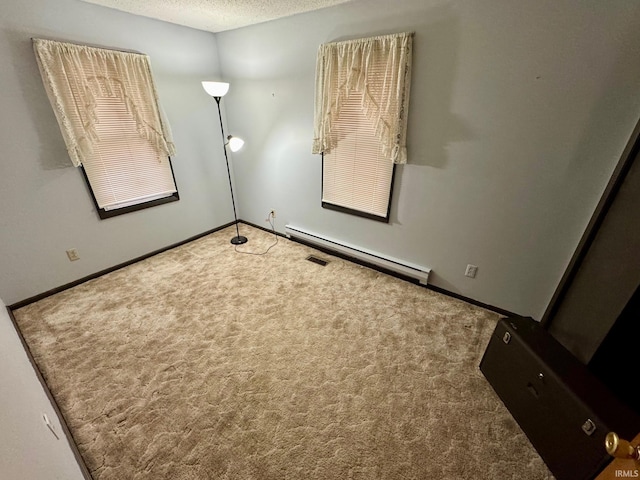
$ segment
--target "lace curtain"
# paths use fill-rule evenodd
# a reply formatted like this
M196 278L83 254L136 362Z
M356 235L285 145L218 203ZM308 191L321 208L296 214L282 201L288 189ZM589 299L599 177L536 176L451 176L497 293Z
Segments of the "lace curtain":
M362 93L362 111L372 121L381 144L382 155L394 163L407 163L406 142L407 116L409 102L413 33L403 33L348 41L324 44L319 47L316 70L314 133L312 153L330 152L336 145L338 140L334 127L345 99L349 97L350 92L355 91Z
M158 156L165 158L176 153L167 121L161 115L157 94L153 80L148 56L141 54L122 52L34 38L33 43L37 61L46 91L58 121L69 155L74 166L80 166L91 157L95 146L100 139L95 126L100 120L96 112L97 99L106 98L120 100L134 120L138 135L148 140L158 152Z

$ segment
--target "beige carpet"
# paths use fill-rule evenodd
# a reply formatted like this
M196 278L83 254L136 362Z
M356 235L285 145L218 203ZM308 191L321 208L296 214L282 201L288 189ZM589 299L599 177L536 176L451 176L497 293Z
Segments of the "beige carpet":
M154 479L230 479L255 480L312 479L548 479L552 476L477 368L498 315L426 289L329 256L283 238L266 256L241 255L228 243L234 232L228 229L125 268L15 311L17 322L66 419L95 480ZM274 240L271 234L242 225L241 229L251 241L240 249L260 253ZM331 261L325 268L304 260L312 252Z

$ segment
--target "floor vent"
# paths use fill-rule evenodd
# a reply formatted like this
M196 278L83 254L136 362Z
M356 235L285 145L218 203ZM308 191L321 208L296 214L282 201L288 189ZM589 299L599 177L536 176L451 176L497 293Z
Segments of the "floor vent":
M315 263L322 266L326 266L329 262L327 261L312 255L310 255L305 259L311 262Z

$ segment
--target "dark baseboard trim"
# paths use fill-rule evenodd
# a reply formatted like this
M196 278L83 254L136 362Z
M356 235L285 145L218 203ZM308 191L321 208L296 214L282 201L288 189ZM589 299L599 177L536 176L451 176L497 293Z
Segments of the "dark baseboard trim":
M221 226L188 238L184 240L133 259L109 268L100 271L63 285L20 301L8 306L8 310L15 310L26 306L48 297L79 285L91 280L133 264L169 250L183 245L190 242L211 234L228 227L235 225L234 221Z
M417 285L424 286L419 284L418 280L391 270L386 269L382 267L338 251L332 249L328 247L320 246L299 238L291 237L287 237L290 241L301 244L319 251L351 262L394 277Z
M451 297L494 312L507 317L517 315L512 312L447 290L430 284L424 286L414 279L331 249L315 245L299 239L290 238L281 232L275 231L276 235L304 245L317 250L372 269ZM34 296L8 306L9 311L18 309L101 276L177 247L211 234L228 227L233 226L235 221L202 233L179 242L128 261L90 275L69 283ZM266 232L273 234L273 230L239 218L238 222Z
M254 228L262 230L268 233L272 234L275 232L272 229L249 222L241 219L239 219L238 222L244 224L245 224ZM281 233L276 231L275 234L280 237L285 238L287 238L287 236Z
M494 312L499 314L505 317L518 317L521 316L517 314L499 307L484 303L476 300L447 290L433 285L427 285L426 288L434 291L471 304Z
M62 428L65 437L70 447L82 474L85 480L94 480L78 448L75 440L61 411L57 402L51 392L37 364L27 343L18 326L12 311L9 307L6 307L11 321L32 367L46 395L49 400Z
M464 296L430 284L424 285L420 284L418 280L381 267L326 247L322 247L297 238L290 238L280 233L276 233L290 240L304 245L330 255L338 257L351 262L394 277L436 292L494 312L506 317L517 316L518 315L505 309L478 301L472 298ZM273 233L272 231L245 221L239 220L243 223Z

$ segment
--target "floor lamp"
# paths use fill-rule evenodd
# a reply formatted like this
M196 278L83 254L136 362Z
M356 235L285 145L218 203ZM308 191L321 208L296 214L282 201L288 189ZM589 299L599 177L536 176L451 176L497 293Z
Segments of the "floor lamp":
M239 234L238 222L236 210L227 151L227 144L233 153L242 148L244 141L240 138L231 136L225 137L220 105L221 98L229 91L229 83L221 82L203 81L202 84L206 92L216 100L218 111L223 142L223 147L227 170L230 190L237 235L231 239L231 243L235 245L243 244L247 242L247 238Z

